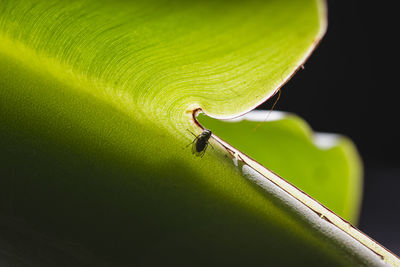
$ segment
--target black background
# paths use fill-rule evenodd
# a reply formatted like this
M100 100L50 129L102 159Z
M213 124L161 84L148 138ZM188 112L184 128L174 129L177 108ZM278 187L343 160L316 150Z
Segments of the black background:
M358 227L373 238L395 253L400 255L400 191L400 146L398 125L399 105L397 76L398 77L395 55L397 46L393 40L398 34L398 30L395 26L396 15L391 15L396 9L384 2L350 1L328 1L328 31L319 46L300 71L281 89L281 97L275 108L296 113L305 119L315 131L340 133L348 136L354 141L363 159L365 176L361 217ZM269 110L273 100L260 107Z

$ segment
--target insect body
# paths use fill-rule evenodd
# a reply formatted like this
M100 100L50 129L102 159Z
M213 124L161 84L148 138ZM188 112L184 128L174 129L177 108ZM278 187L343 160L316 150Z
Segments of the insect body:
M191 134L195 136L195 139L187 146L192 145L192 153L196 155L197 156L203 157L209 144L212 146L209 142L210 136L211 138L212 133L210 130L206 129L204 129L202 133L196 136L196 135L189 131Z

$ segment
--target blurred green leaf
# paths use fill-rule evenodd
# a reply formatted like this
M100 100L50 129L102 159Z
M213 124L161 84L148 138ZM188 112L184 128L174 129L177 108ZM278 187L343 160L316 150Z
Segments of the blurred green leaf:
M322 133L313 133L309 126L299 117L284 112L254 111L243 116L241 120L223 121L214 119L204 116L199 116L199 121L205 126L212 129L214 133L235 147L249 155L262 164L303 190L308 194L345 219L355 224L360 210L362 186L362 168L359 156L353 144L345 137L338 135Z
M8 258L40 266L68 261L97 266L214 265L352 265L382 263L378 256L340 231L331 231L331 225L325 221L317 226L295 207L303 205L295 202L288 205L274 195L266 193L246 178L241 170L235 167L227 151L213 140L214 150L208 150L203 158L194 157L186 146L194 139L187 129L200 134L192 116L193 110L201 108L206 114L221 118L231 117L249 110L269 97L304 61L320 39L325 29L324 3L316 0L260 1L113 1L109 0L63 1L1 1L0 9L0 213L8 218L0 236L6 244ZM31 236L36 242L24 242Z

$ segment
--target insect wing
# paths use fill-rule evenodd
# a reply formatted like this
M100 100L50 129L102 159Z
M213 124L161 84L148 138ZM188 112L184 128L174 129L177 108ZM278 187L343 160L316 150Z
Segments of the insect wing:
M200 152L199 156L202 158L204 155L207 149L209 143L206 143L205 147L202 152Z
M195 142L193 142L192 147L192 154L196 155L197 156L201 156L201 155L203 151L197 151L197 145L198 139L197 137Z

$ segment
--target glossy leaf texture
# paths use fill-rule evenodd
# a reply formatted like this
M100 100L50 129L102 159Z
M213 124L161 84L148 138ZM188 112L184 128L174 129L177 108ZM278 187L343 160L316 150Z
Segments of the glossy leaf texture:
M1 236L7 249L7 261L23 262L41 266L70 261L72 265L120 266L191 265L286 265L378 265L383 263L378 256L362 245L353 246L352 239L309 222L301 211L293 208L297 202L288 205L274 195L265 192L248 180L234 164L226 150L213 140L214 150L207 151L203 158L194 157L186 146L193 138L187 129L199 134L200 130L193 119L193 110L200 108L207 114L219 118L228 118L244 113L265 100L304 62L325 31L324 3L314 0L262 1L115 1L107 0L61 1L2 1L0 5L0 212L3 216Z

